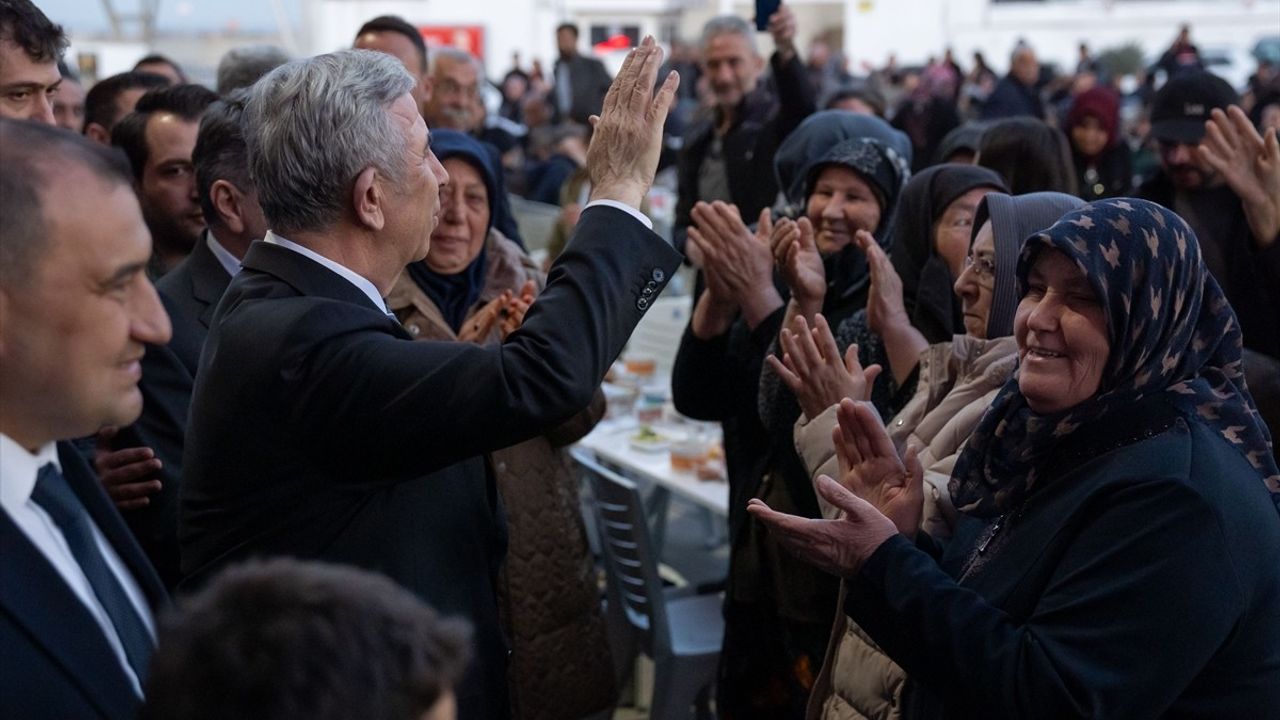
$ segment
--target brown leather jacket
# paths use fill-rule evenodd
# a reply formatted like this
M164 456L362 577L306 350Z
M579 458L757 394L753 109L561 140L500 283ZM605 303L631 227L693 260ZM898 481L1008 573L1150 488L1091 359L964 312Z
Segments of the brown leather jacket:
M617 695L594 567L579 507L579 486L563 448L589 432L604 414L604 397L598 389L591 405L549 433L490 454L489 460L506 512L510 546L499 583L500 603L512 648L510 680L513 719L581 718L614 705ZM541 292L546 278L524 251L493 229L485 242L488 264L484 288L468 316L507 289L517 291L532 278ZM446 341L458 339L438 308L407 273L402 273L387 299L388 306L415 339ZM485 342L500 342L497 327Z

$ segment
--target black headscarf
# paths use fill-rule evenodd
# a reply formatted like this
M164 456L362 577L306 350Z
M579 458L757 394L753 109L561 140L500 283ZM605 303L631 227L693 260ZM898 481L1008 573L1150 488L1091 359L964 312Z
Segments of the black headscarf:
M480 252L467 268L455 274L446 275L435 272L428 267L425 260L412 263L407 268L409 276L430 298L439 309L449 326L456 332L460 329L470 309L482 292L487 270L487 254L482 244ZM497 170L492 165L492 156L481 143L465 133L449 130L438 130L431 133L431 147L441 162L453 157L464 160L474 167L484 180L490 209L487 233L494 227L493 199L497 196Z
M1007 192L1003 181L995 171L972 165L946 164L926 169L912 178L903 189L895 222L895 241L890 251L890 257L903 285L904 302L912 324L931 344L946 341L963 328L959 304L955 301L953 287L955 281L946 262L937 252L934 241L934 226L950 204L969 191L985 187L996 192Z

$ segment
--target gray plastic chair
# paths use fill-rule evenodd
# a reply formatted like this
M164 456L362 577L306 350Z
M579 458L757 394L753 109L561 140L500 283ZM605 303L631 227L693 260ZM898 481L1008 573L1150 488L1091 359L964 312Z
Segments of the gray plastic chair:
M654 690L650 706L651 720L688 720L693 703L698 702L700 716L708 715L707 703L715 678L724 629L720 595L693 595L665 592L658 574L658 559L653 552L642 500L635 484L601 465L586 453L574 452L574 457L589 477L595 500L595 512L606 568L612 630L623 623L631 630L628 638L614 638L615 648L636 647L655 662ZM625 650L615 657L625 664L632 659Z

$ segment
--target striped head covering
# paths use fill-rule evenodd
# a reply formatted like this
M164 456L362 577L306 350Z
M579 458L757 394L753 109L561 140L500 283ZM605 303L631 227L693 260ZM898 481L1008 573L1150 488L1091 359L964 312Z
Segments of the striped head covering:
M1219 285L1205 268L1194 233L1179 216L1156 203L1122 197L1091 203L1067 214L1049 228L1027 240L1017 266L1020 294L1025 294L1027 276L1038 255L1048 248L1060 251L1080 269L1103 304L1111 350L1097 395L1057 414L1033 414L1019 389L1017 372L999 392L969 440L953 472L949 491L958 510L979 517L994 517L1015 508L1034 489L1040 464L1064 436L1144 397L1162 395L1173 406L1206 425L1242 454L1271 493L1271 498L1280 513L1280 479L1269 434L1245 385L1242 369L1242 337L1237 319Z

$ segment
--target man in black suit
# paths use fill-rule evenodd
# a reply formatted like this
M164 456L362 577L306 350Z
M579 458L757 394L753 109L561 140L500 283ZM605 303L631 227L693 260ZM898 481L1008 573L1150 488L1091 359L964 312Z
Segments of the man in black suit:
M145 271L152 245L125 164L107 149L51 126L0 119L0 217L4 218L0 257L0 649L0 717L130 719L136 714L154 642L153 611L167 599L163 587L83 459L65 440L91 434L104 425L131 423L141 411L142 397L137 388L144 345L166 343L170 324Z
M208 226L188 257L155 284L173 324L173 335L167 346L149 346L143 361L143 377L140 386L144 399L143 413L138 422L108 440L120 450L99 449L93 462L96 470L167 587L172 589L180 579L177 532L177 503L187 419L199 358L215 308L251 243L265 236L267 227L249 171L240 119L246 94L242 91L212 104L202 117L192 157L201 207Z
M608 368L681 259L637 211L656 170L664 120L679 78L673 73L655 94L655 80L662 54L651 39L629 57L603 106L588 157L593 193L574 238L551 271L548 285L517 331L499 346L414 341L388 311L383 298L405 266L425 257L439 210L439 186L449 179L428 145L429 132L409 92L414 80L393 57L366 51L343 51L285 65L255 85L245 108L244 127L257 194L273 231L251 247L215 314L196 380L183 470L179 526L185 582L198 583L212 571L241 557L284 554L342 562L383 572L447 615L462 615L475 626L475 659L457 691L461 718L506 717L506 646L498 620L494 578L505 552L505 522L483 454L544 432L585 407Z
M557 27L556 34L559 55L554 67L554 79L553 96L560 119L573 121L584 125L589 122L589 116L600 112L604 98L610 86L611 79L603 64L598 59L581 56L578 51L579 30L573 23L564 23Z

